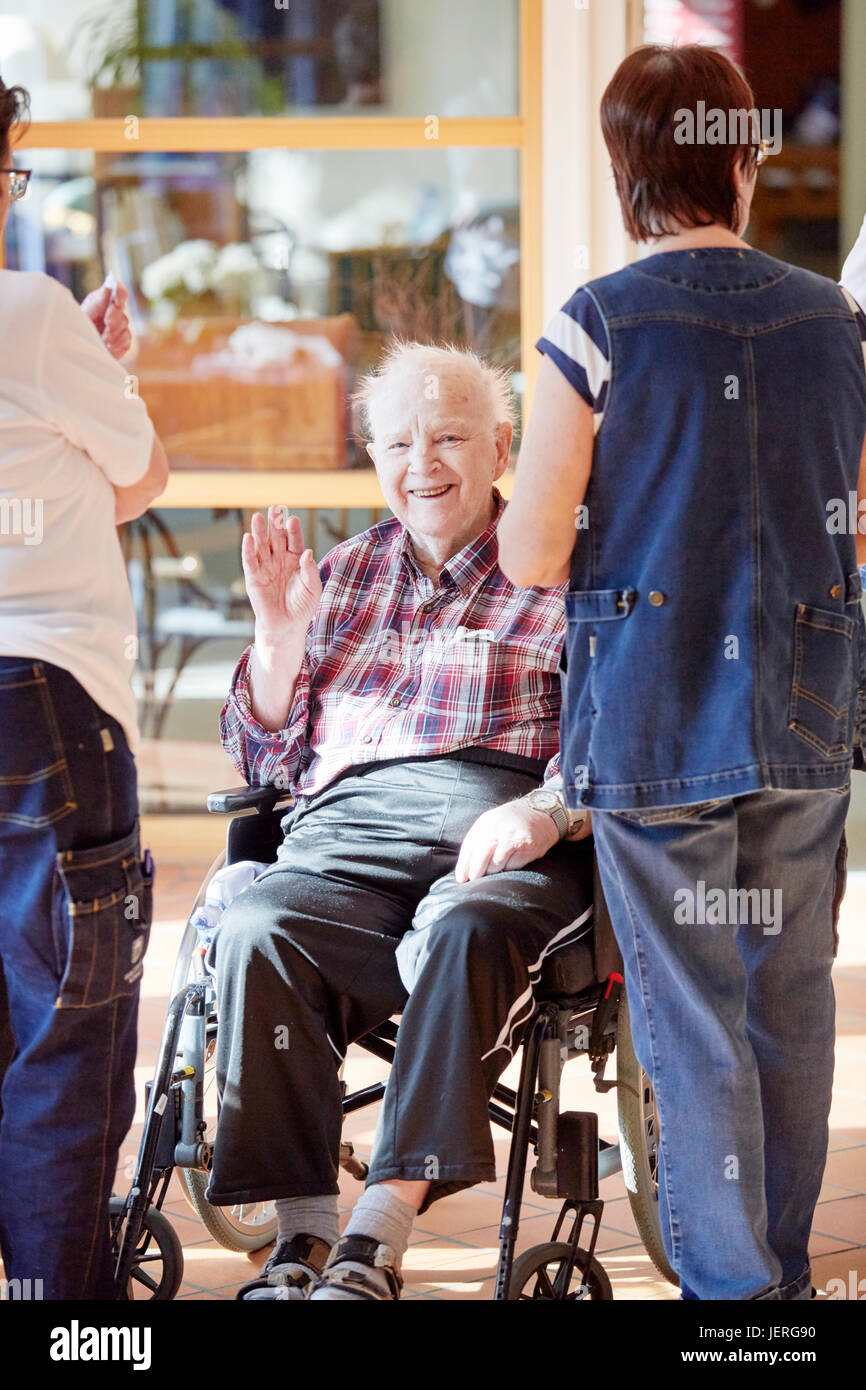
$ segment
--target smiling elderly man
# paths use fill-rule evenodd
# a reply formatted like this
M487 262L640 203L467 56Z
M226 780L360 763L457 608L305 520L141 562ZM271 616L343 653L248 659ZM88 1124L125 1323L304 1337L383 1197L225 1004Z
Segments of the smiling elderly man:
M212 946L219 991L218 1072L223 1101L208 1198L216 1205L277 1199L279 1239L261 1277L238 1297L396 1299L413 1218L441 1196L496 1177L486 1100L520 1041L543 958L589 931L592 859L582 814L566 811L558 786L559 655L564 631L562 589L518 591L498 569L496 528L504 503L494 484L506 469L512 436L512 406L504 375L470 353L412 345L395 347L359 392L373 441L367 446L394 517L339 545L317 566L295 517L285 526L280 507L254 517L242 553L256 639L240 660L221 721L223 744L249 783L290 786L295 796L278 859L229 908ZM403 1019L364 1192L339 1243L337 1203L341 1108L338 1068L350 1043L399 1010ZM408 996L397 964L399 943L424 939L423 965ZM273 1045L288 1027L288 1048Z

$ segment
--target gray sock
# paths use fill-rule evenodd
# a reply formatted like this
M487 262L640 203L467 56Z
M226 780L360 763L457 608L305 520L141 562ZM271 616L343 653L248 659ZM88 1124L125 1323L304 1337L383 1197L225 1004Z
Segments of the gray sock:
M339 1215L336 1195L319 1195L277 1199L275 1203L279 1226L277 1240L288 1240L299 1234L312 1235L332 1247L339 1236Z
M417 1213L415 1208L401 1200L387 1184L377 1183L366 1188L354 1208L344 1235L363 1235L375 1239L392 1248L401 1260L405 1253Z

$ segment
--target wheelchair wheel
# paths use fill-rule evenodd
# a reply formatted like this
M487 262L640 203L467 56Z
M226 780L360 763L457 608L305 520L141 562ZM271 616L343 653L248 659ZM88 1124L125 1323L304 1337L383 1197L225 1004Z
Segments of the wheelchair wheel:
M180 1168L179 1172L185 1197L211 1236L227 1250L240 1253L256 1251L272 1243L276 1236L278 1224L273 1201L238 1204L231 1207L218 1207L211 1204L204 1195L210 1175L200 1169ZM215 1059L216 1031L217 1026L215 1014L208 1019L203 1094L204 1116L207 1126L204 1140L212 1145L216 1135L218 1112ZM197 978L198 939L194 928L188 922L179 948L174 972L173 991L177 992L189 981ZM223 852L215 860L200 888L195 906L202 902L207 885L226 857Z
M667 1258L661 1233L658 1199L658 1159L659 1121L652 1085L633 1050L626 997L624 991L619 1002L616 1041L618 1114L622 1168L631 1207L639 1235L649 1256L659 1273L671 1284L678 1286L679 1280Z
M125 1293L119 1296L129 1300L145 1300L168 1301L174 1298L181 1284L184 1265L182 1245L174 1228L166 1216L154 1206L150 1206L145 1214L132 1268ZM123 1234L126 1199L115 1195L109 1202L113 1257L117 1259Z
M508 1301L527 1300L555 1301L614 1300L609 1278L603 1268L594 1257L591 1261L586 1250L579 1248L571 1275L567 1278L567 1267L573 1250L568 1243L552 1242L532 1247L514 1260L508 1294Z

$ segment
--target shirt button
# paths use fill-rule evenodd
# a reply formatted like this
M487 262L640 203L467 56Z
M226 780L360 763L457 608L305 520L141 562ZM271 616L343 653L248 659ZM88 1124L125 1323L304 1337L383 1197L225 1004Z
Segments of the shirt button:
M834 598L840 597L842 592L842 588L840 584L837 583L830 587L829 591L829 595Z
M402 703L400 697L394 696L389 702L390 707L399 707Z
M661 606L665 601L666 595L661 591L655 590L651 590L648 595L648 599L651 605L656 606Z
M372 736L368 735L363 737L362 741L364 744L368 744L372 742Z

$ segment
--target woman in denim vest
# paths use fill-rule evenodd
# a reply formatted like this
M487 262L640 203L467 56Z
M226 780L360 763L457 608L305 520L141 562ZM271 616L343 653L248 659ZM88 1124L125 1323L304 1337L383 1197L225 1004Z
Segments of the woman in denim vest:
M508 578L524 586L569 583L563 676L562 769L568 804L590 807L602 882L624 961L636 1051L653 1084L660 1116L659 1201L667 1253L686 1299L808 1299L812 1294L808 1241L826 1157L833 1067L836 921L844 880L844 825L860 723L864 635L858 567L866 558L866 538L857 531L858 497L866 496L865 320L852 294L833 282L758 252L742 241L764 145L760 140L752 92L734 65L713 48L639 49L621 64L602 100L602 123L627 229L651 254L580 289L549 325L539 345L545 356L511 502L500 525L500 563ZM700 121L715 110L733 116L724 143L701 142Z

